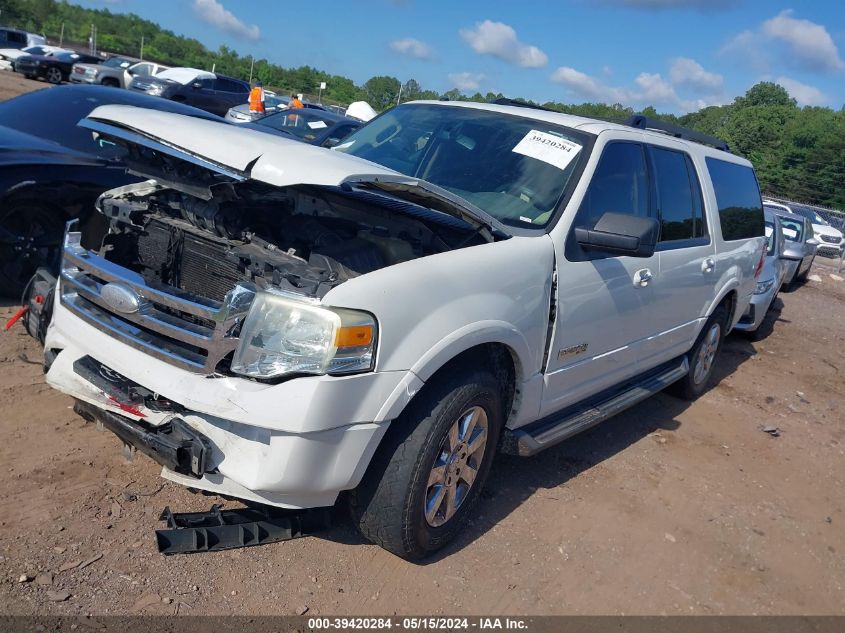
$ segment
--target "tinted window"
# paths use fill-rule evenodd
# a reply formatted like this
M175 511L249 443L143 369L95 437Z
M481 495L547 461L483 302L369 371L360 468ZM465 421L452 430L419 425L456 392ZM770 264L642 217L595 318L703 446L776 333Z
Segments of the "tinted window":
M645 217L649 215L648 181L643 147L636 143L612 143L606 146L578 212L576 219L576 226L592 229L603 214L609 212L629 214Z
M803 222L799 220L795 220L783 217L784 216L778 216L782 228L782 232L786 240L793 242L802 242L803 226Z
M27 38L25 33L18 32L12 31L8 31L5 33L7 41L17 44L27 44Z
M218 77L215 84L215 89L218 91L238 93L247 91L246 87L240 82L228 78Z
M78 127L77 123L98 106L110 104L133 105L220 121L220 118L192 107L172 101L112 88L63 86L45 90L35 91L0 103L0 126L5 126L86 153L109 157L115 155L112 149L98 145L93 139L91 131Z
M761 196L753 168L708 157L706 161L713 185L717 202L723 239L728 241L764 236L764 221Z
M697 176L689 158L683 153L652 146L651 150L654 166L658 214L661 224L660 241L686 240L704 236L701 212L701 194Z
M152 64L138 64L131 68L133 76L147 77L152 74Z
M203 77L205 78L199 78L192 81L191 85L198 83L200 84L200 88L204 90L214 90L215 80L214 78Z

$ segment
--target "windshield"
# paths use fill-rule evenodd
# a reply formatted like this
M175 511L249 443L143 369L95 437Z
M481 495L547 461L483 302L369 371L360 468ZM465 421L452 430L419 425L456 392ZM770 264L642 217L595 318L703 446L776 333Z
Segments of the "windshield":
M330 115L324 116L320 111L297 109L271 114L254 122L257 124L286 132L306 141L312 141L329 127L333 126L337 120Z
M545 226L559 205L572 175L587 158L588 152L582 151L590 136L562 126L506 114L472 108L429 104L408 104L391 109L351 135L336 149L374 162L409 176L425 180L458 195L506 224L527 227Z
M802 238L803 227L802 222L779 216L779 220L782 228L782 232L786 240L793 242L800 242Z
M125 67L131 63L127 60L122 58L117 57L113 57L102 63L102 65L108 67L116 67L114 68Z

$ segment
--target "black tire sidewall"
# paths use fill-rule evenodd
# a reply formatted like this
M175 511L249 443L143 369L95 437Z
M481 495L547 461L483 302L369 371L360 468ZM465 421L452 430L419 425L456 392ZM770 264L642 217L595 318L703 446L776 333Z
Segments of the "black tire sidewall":
M477 502L486 480L495 454L503 422L503 412L499 384L493 376L485 372L470 376L464 384L450 391L434 410L430 426L415 464L407 495L406 514L403 522L406 530L405 543L426 552L435 551L450 541L463 526ZM443 441L452 425L456 422L461 414L473 406L479 406L484 409L488 419L488 435L484 454L476 479L465 500L452 518L443 525L436 527L429 526L424 514L424 504L429 474Z
M727 309L723 306L719 306L707 320L695 344L689 353L688 357L690 366L688 375L685 380L686 392L687 397L691 399L699 396L709 388L717 361L721 352L727 332L727 323L729 316ZM720 327L720 335L715 357L708 373L700 383L696 383L693 378L701 347L704 343L708 333L714 323L718 323Z

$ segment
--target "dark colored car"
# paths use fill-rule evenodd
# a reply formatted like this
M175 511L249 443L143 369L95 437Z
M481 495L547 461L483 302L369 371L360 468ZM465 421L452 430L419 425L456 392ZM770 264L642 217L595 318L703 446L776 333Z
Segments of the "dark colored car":
M232 106L247 102L250 86L246 81L192 68L170 68L154 76L136 77L129 85L130 90L137 91L190 105L223 117Z
M52 89L36 91L0 103L0 295L19 295L28 280L39 266L53 267L58 259L65 222L78 217L83 224L100 215L92 212L95 200L105 190L141 180L126 173L119 149L110 144L96 141L90 131L77 127L77 123L100 105L116 104L150 108L223 122L219 118L189 106L122 90L99 86L63 86Z
M300 141L325 147L333 147L341 142L344 138L363 125L361 121L319 109L302 108L286 110L270 114L253 122L251 126L256 129L267 128L288 134Z
M58 84L69 79L74 63L89 63L94 64L102 62L101 58L89 55L76 53L61 53L49 56L41 55L29 55L18 58L14 63L14 69L28 78L43 78L54 84Z

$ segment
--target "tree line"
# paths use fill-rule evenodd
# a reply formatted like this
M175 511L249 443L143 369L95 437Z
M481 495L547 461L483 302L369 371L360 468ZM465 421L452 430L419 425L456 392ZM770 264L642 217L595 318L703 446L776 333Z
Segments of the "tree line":
M784 88L775 84L762 81L728 105L708 107L682 116L658 113L651 105L639 112L626 105L595 103L571 104L552 102L536 104L555 111L602 119L621 120L633 114L643 114L685 126L726 140L733 151L748 158L755 165L762 190L773 195L845 210L845 106L838 111L822 107L800 107ZM504 97L499 93L466 95L455 88L443 94L422 87L414 78L402 83L396 77L377 75L358 86L351 79L307 66L286 68L266 60L243 56L224 45L214 52L197 40L178 35L134 14L117 14L105 9L90 9L57 0L4 0L1 20L5 24L44 34L52 41L88 42L92 24L96 27L98 48L125 55L140 56L142 40L144 58L170 65L202 68L245 79L252 77L281 91L314 94L321 82L325 82L324 101L346 104L363 99L381 112L401 101L442 98L488 102Z

